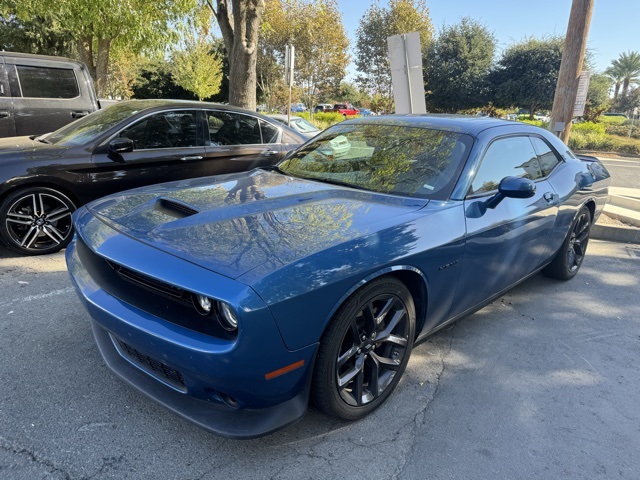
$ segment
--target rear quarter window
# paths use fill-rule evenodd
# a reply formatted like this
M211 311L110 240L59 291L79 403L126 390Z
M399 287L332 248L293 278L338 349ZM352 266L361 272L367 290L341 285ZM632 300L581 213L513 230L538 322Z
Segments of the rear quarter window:
M79 90L75 74L74 69L42 67L16 65L16 68L20 86L22 97L41 98L54 98L67 99L79 96Z

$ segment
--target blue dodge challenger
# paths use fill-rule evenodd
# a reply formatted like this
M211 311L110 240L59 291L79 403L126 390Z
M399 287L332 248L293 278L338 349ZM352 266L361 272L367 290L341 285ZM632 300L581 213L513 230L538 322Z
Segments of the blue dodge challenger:
M324 413L346 420L360 419L381 405L393 391L405 369L413 346L441 327L475 311L538 271L562 280L574 278L584 258L591 228L608 198L609 173L595 157L577 157L560 140L544 130L521 123L487 118L448 116L388 116L349 120L330 128L296 150L276 166L239 173L154 185L109 196L84 206L73 215L76 234L66 253L68 268L79 295L90 315L96 342L108 366L128 383L183 417L219 435L244 439L267 434L301 419L311 398Z

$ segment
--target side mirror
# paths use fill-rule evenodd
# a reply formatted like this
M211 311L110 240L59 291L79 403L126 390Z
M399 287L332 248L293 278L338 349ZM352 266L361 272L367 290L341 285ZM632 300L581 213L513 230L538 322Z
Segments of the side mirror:
M530 198L536 193L536 186L534 182L526 178L509 176L502 179L500 183L496 194L485 202L486 207L491 209L496 208L499 203L505 198Z
M112 154L120 154L125 153L132 152L134 148L134 144L132 140L125 137L120 138L116 138L111 141L108 146L108 152Z

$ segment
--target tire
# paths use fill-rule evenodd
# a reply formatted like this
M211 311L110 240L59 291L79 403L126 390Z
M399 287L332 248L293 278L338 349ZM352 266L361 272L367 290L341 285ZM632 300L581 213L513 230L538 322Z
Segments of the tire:
M19 253L29 255L36 255L53 253L67 246L73 236L73 228L71 216L76 209L75 204L64 194L51 188L39 187L32 187L19 190L6 197L0 205L0 236L7 247Z
M588 243L591 226L591 211L584 205L574 219L567 235L560 249L550 264L544 268L543 273L547 276L563 280L570 280L576 275L583 261Z
M312 387L312 397L316 405L326 414L345 420L356 420L365 416L384 403L399 382L409 359L415 336L415 308L412 296L403 283L393 277L386 277L367 284L351 296L338 310L321 340L315 365Z

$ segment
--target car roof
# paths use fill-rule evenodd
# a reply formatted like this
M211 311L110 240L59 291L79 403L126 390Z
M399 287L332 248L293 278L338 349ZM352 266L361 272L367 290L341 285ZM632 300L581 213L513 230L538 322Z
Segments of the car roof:
M21 58L37 60L56 61L72 63L84 67L83 63L77 60L65 57L57 56L53 56L37 54L24 53L18 52L4 51L0 50L0 56L10 57L15 58Z
M422 127L467 134L475 136L481 132L489 128L503 126L522 126L523 130L529 130L530 125L520 122L496 118L461 115L435 114L404 114L400 115L387 115L372 117L357 118L348 120L342 123L355 124L379 124Z

